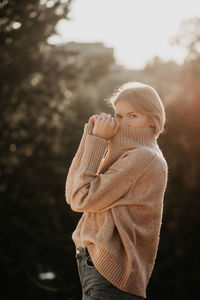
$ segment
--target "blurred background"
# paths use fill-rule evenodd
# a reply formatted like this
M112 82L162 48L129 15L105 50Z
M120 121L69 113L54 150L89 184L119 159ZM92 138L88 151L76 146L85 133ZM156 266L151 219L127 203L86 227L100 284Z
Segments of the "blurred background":
M75 258L75 249L71 236L82 214L71 211L65 200L65 183L69 167L77 149L82 135L84 125L91 115L102 112L113 113L103 100L111 94L116 86L128 81L140 81L152 85L158 92L166 108L167 121L165 134L159 136L158 143L169 165L169 178L164 203L164 214L156 263L147 290L147 300L172 300L197 299L199 292L200 268L199 250L200 210L199 185L200 171L199 165L200 141L200 31L199 1L119 0L73 0L0 0L0 147L0 229L1 299L32 299L81 300L81 290Z

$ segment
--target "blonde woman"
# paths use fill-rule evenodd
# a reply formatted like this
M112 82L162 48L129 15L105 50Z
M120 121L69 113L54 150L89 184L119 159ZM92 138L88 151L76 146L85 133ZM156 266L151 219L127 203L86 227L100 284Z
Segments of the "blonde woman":
M168 176L168 168L167 163L156 141L160 134L164 132L165 116L164 106L158 94L154 88L141 82L128 82L115 89L112 95L105 100L114 110L114 118L109 114L103 113L91 116L85 125L83 134L78 149L68 172L65 194L67 202L73 211L83 213L72 236L75 246L77 266L82 287L82 299L96 299L100 300L119 299L146 299L146 289L155 263L162 220L164 194L166 189Z

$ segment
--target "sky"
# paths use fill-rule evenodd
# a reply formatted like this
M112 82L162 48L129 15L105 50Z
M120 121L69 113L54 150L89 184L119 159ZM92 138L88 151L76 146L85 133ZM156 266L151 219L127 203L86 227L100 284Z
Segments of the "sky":
M181 65L187 52L183 48L170 45L170 38L178 33L181 20L193 17L199 17L198 13L200 6L199 0L128 0L73 0L69 15L70 21L62 19L57 24L56 29L60 37L56 36L50 38L49 42L53 44L73 41L76 42L103 42L105 47L110 47L114 49L114 55L117 63L131 69L140 69L145 67L146 63L155 56L159 56L165 61L172 59Z

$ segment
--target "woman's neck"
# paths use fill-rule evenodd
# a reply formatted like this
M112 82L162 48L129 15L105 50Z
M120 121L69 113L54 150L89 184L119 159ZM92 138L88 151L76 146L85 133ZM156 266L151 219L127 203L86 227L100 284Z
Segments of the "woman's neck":
M108 148L106 153L100 164L98 171L98 173L105 172L108 167L122 155L122 153L128 150L136 148L142 146L146 146L156 148L159 150L159 147L157 143L157 140L154 134L153 128L143 128L123 127L125 128L119 127L118 131L117 132L113 138L109 140L108 144Z

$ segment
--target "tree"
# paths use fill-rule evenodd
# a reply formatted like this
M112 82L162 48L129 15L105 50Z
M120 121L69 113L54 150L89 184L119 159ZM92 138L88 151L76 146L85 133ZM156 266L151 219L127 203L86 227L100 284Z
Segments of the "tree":
M159 289L160 295L164 289L166 298L185 299L195 299L198 293L199 277L199 246L200 242L198 233L200 228L198 212L200 208L199 201L199 189L200 165L199 161L200 143L198 137L200 133L199 119L200 115L200 103L199 74L200 70L198 45L199 41L200 24L199 19L191 19L181 22L180 32L173 38L186 48L188 54L181 68L177 87L167 107L167 134L162 141L162 147L166 150L165 154L169 167L169 179L164 208L164 215L158 259L157 269L153 276L153 280L150 289L150 294L153 299L159 299L155 293L156 288L160 279Z
M92 56L86 53L91 45L85 45L86 49L84 55L81 44L75 52L69 44L59 45L52 45L48 43L48 38L56 33L55 26L61 18L68 18L69 9L72 1L34 0L28 2L24 1L4 0L0 5L1 28L0 35L1 74L0 85L0 133L1 137L0 150L0 197L1 245L0 252L2 264L1 282L7 292L6 299L12 299L16 297L32 299L39 298L45 299L51 297L81 296L78 287L78 275L73 253L74 247L71 238L71 234L80 216L72 212L65 203L64 190L68 167L79 142L84 124L91 114L95 112L98 106L96 92L94 86L95 82L108 71L110 63L114 60L111 53L100 52ZM51 282L40 279L39 274L51 271L55 278Z
M185 48L187 53L187 56L186 61L196 60L200 55L200 17L195 17L197 18L193 18L183 19L180 24L178 32L175 36L171 37L171 45L178 45Z

